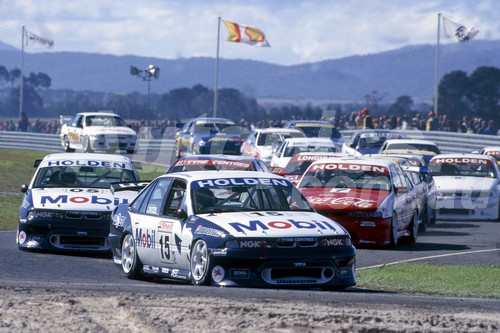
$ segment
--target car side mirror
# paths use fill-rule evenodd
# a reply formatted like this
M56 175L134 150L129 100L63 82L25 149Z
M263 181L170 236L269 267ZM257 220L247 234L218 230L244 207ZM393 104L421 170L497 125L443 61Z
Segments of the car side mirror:
M28 185L26 184L22 184L20 189L22 193L26 193L28 190Z
M188 216L186 211L183 209L179 209L176 215L177 218L182 220L187 219Z

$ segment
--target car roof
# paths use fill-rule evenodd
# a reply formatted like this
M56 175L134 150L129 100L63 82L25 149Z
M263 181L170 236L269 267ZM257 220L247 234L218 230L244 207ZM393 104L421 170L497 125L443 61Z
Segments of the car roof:
M429 140L415 139L390 139L385 141L387 145L394 144L407 144L409 145L414 144L431 145L436 146L438 145L434 142Z
M319 120L292 120L287 123L287 125L305 124L328 124L333 126L333 124L331 122Z
M115 116L120 117L119 115L111 111L106 111L108 112L83 112L77 113L77 115L92 116Z
M48 161L75 160L94 160L115 162L126 163L132 163L129 157L118 155L108 154L86 153L53 153L45 156L43 160L44 162Z
M199 117L201 118L196 118L192 119L194 123L195 121L196 123L201 122L214 122L229 123L234 124L234 121L231 120L226 118L212 118L206 117L207 118L201 117Z
M283 141L290 144L288 145L304 145L317 143L320 144L328 143L334 146L335 144L331 139L327 138L309 138L305 137L307 138L288 138Z
M292 128L262 128L260 129L255 129L254 132L261 133L292 133L303 134L303 132L298 129Z
M483 148L484 152L495 151L500 151L500 146L488 146L490 147L485 147Z
M388 168L395 163L391 161L383 159L369 158L357 158L355 157L351 159L341 158L343 157L339 158L332 158L322 159L314 162L310 165L316 164L320 164L337 163L341 162L342 163L356 164L363 165L367 165L380 166Z
M251 162L253 161L258 160L258 158L249 156L235 155L212 154L211 154L207 154L203 155L186 155L179 158L178 160L187 160L185 159L193 160L222 160L243 161Z
M256 171L225 170L215 171L193 172L183 172L167 174L159 176L158 178L174 177L178 178L182 178L190 182L194 181L212 179L237 178L271 178L285 180L283 177L266 172Z

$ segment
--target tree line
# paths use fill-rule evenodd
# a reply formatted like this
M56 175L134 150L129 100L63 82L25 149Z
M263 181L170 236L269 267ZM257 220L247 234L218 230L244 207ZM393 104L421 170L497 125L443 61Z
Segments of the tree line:
M162 94L150 94L151 109L149 109L147 95L136 92L126 94L50 89L52 79L45 73L31 73L24 77L24 99L23 108L28 117L57 117L61 115L74 115L75 113L103 109L113 110L128 119L157 119L182 120L202 115L212 116L213 111L214 90L198 84L190 88L178 88ZM332 104L322 108L310 104L300 105L263 106L259 104L255 98L249 97L239 90L231 88L221 88L218 93L218 116L230 118L238 121L242 119L253 122L265 119L273 120L302 119L319 119L325 114L323 109L336 110L340 113L348 114L364 107L369 107L373 114L386 114L400 116L418 111L425 112L433 107L425 103L416 106L410 96L400 96L392 103L382 103L387 94L375 90L365 95L364 102L345 104ZM439 113L447 115L449 119L458 119L465 115L500 120L500 69L493 67L479 67L469 75L462 71L454 71L444 75L439 85ZM10 70L0 65L0 116L17 117L19 110L19 88L21 72L16 68Z

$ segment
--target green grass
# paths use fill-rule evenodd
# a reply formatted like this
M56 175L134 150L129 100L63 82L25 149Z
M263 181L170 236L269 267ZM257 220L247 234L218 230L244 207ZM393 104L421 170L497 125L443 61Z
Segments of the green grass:
M0 230L13 230L17 228L17 222L20 206L24 196L20 191L21 184L28 184L31 180L35 171L33 164L36 159L41 159L46 156L49 152L28 151L16 150L0 150L0 173L3 177L0 177ZM141 180L151 180L164 173L166 168L147 164L143 164L143 169L138 171Z
M490 266L443 265L419 264L399 264L394 265L357 271L357 287L379 290L400 292L419 293L450 296L469 297L483 297L500 298L500 285L499 281L500 273L500 265Z

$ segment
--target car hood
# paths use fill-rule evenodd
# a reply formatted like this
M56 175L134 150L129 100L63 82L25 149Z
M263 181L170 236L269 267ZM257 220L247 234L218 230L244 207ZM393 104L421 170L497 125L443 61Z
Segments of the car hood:
M34 208L39 209L67 210L88 211L110 211L118 204L130 202L137 194L137 192L131 191L118 192L114 196L109 189L68 188L36 188L31 190L32 199Z
M347 232L337 223L315 212L264 212L241 212L213 214L201 214L197 216L217 225L233 236L240 238L256 238L279 237L313 237L339 235L347 235Z
M465 192L472 191L490 191L497 182L497 180L493 178L479 177L450 176L434 176L433 178L436 190L442 192L452 192L461 191Z
M136 135L135 131L128 127L115 127L95 126L85 127L85 133L89 135L114 135L112 134L119 135Z
M357 189L345 189L311 188L302 188L300 191L314 207L318 211L340 210L345 211L373 211L377 209L384 200L390 193L389 191L379 190Z
M369 154L375 154L379 153L381 146L376 146L374 147L358 148L358 151L362 154L364 155Z
M197 135L196 138L198 140L202 140L206 142L221 141L241 141L241 139L240 135L234 134L216 133L218 134L212 135Z

